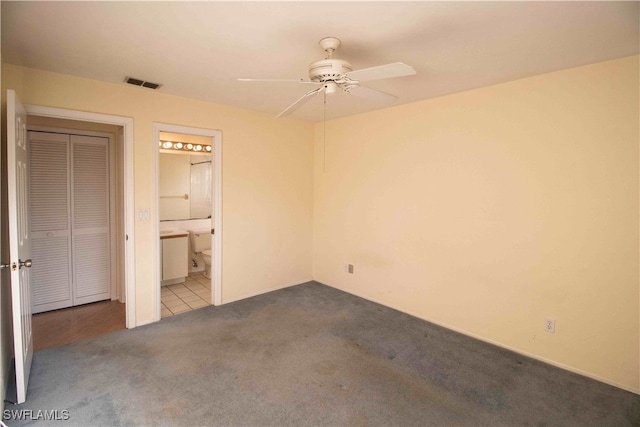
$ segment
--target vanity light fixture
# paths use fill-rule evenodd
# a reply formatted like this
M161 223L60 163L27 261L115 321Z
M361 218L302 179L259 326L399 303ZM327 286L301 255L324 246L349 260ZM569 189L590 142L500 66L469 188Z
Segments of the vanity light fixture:
M203 152L212 153L212 145L196 144L179 142L165 141L160 140L159 143L159 148L163 149L175 151L180 151Z

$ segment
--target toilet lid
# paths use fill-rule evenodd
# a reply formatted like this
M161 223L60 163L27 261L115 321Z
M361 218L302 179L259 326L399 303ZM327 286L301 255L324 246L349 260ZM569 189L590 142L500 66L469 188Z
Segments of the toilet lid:
M202 254L209 256L211 256L211 249L207 249L207 250L202 251Z

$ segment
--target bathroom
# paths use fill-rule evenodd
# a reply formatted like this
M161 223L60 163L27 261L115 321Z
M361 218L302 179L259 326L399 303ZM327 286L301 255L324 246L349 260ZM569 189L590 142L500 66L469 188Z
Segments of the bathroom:
M213 186L212 137L164 132L159 132L158 153L158 199L160 242L160 317L164 318L207 306L212 303L212 242Z

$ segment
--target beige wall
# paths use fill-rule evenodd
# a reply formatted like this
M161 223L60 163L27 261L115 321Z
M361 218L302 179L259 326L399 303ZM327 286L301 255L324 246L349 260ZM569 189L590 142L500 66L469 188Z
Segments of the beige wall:
M632 57L548 74L328 122L325 136L321 125L316 125L314 221L314 279L465 333L629 389L639 391L639 246L638 57ZM557 319L555 335L542 330L545 317ZM355 274L344 273L345 263L355 264Z
M313 226L313 277L319 281L469 334L631 390L639 391L639 243L638 57L596 64L328 122L324 136L322 126L232 108L121 85L108 84L9 65L3 67L3 88L14 88L26 103L134 117L135 123L135 209L153 209L152 121L223 130L223 301L230 301L311 278L311 230ZM151 283L153 223L136 221L136 318L141 324L152 320ZM545 333L542 327L545 316L557 319L556 334ZM355 264L355 275L344 273L344 263ZM315 130L315 155L311 145Z
M313 146L313 125L301 121L276 119L270 115L173 96L123 84L110 84L5 64L3 68L3 87L16 90L24 103L131 117L134 121L135 209L151 209L151 221L135 221L135 250L136 324L149 323L153 318L152 294L156 284L152 283L154 223L158 219L154 197L154 176L152 172L153 150L157 150L157 142L152 141L153 121L220 130L223 135L223 205L222 209L223 231L223 246L222 294L224 303L281 287L311 280Z

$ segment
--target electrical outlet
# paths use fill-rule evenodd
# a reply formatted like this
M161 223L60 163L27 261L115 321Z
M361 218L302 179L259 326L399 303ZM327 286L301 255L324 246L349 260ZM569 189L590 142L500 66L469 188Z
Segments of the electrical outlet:
M544 330L547 332L551 333L555 333L555 324L556 320L552 318L546 318L545 321L544 326Z
M348 273L353 274L354 272L354 266L352 264L348 264L348 270L347 268Z

